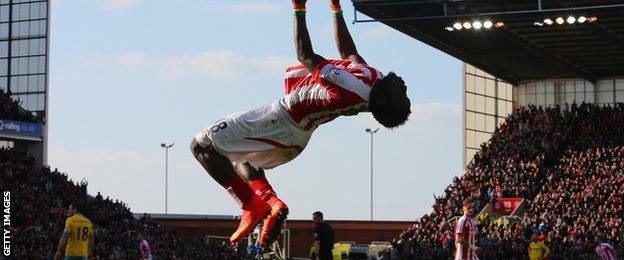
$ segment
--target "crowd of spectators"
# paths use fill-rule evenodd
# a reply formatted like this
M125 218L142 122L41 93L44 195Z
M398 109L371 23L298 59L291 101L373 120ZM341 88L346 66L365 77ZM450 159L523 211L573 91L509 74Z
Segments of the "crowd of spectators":
M542 187L541 191L533 200L527 215L538 217L529 220L534 225L544 225L546 233L553 237L549 242L554 254L567 259L577 256L591 256L595 247L594 239L597 235L613 243L621 250L624 245L624 224L622 220L624 216L624 154L624 145L607 148L598 148L581 151L568 150L558 166L548 170L546 185Z
M2 190L11 192L11 209L12 257L19 259L53 259L59 239L64 227L66 209L70 202L77 201L83 204L84 208L81 213L91 220L95 229L95 238L94 255L96 259L139 259L139 243L137 232L144 234L149 241L153 255L158 259L242 259L246 257L244 248L239 250L228 245L205 245L203 238L192 238L179 233L175 230L163 227L146 218L137 219L133 217L129 208L123 203L98 194L94 196L87 195L87 181L75 182L69 179L65 173L35 164L33 159L13 149L0 148L0 186Z
M416 220L411 228L403 232L393 245L400 253L402 259L446 259L452 257L454 248L454 217L462 215L461 200L471 197L476 203L476 208L480 210L497 198L524 198L527 204L527 211L519 217L520 221L492 221L482 216L475 216L479 221L478 244L481 248L480 259L526 259L530 236L537 233L551 249L551 259L591 258L595 257L593 250L597 245L594 237L602 237L617 249L620 256L624 255L624 225L622 221L624 210L624 129L624 105L608 106L598 106L584 103L580 105L544 108L532 106L517 108L495 132L488 143L483 144L464 174L454 180L436 200L432 212Z
M37 122L35 116L22 109L20 105L20 101L12 99L10 92L6 92L0 88L0 119L28 122Z

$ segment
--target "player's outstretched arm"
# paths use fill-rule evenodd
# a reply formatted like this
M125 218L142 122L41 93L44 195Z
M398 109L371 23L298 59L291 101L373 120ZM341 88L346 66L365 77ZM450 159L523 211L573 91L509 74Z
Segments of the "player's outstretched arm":
M340 0L329 0L332 11L334 17L333 21L335 42L339 53L342 59L347 59L353 62L358 63L365 63L364 59L358 53L354 42L343 17Z
M307 28L305 14L306 14L305 7L306 0L293 0L295 10L294 23L294 32L295 48L298 60L312 73L318 64L325 60L324 58L314 52L308 30Z

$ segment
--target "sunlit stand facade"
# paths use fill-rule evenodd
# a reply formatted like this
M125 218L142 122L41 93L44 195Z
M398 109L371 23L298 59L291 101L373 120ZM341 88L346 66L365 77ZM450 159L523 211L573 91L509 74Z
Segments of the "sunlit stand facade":
M471 161L475 153L479 150L482 143L487 142L498 125L504 121L508 114L512 112L513 106L513 86L468 64L464 63L463 70L463 147L463 161L464 167Z

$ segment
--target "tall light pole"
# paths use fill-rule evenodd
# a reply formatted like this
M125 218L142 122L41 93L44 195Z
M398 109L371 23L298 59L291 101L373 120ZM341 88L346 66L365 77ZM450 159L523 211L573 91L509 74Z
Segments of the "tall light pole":
M173 143L169 144L171 145L164 144L166 143L161 143L161 147L164 148L165 148L166 154L166 160L165 171L166 175L165 180L165 214L168 214L168 150L175 144Z
M373 218L373 138L374 134L378 132L379 128L373 130L370 128L366 128L365 131L366 133L370 134L370 153L371 157L370 162L370 219L372 222Z

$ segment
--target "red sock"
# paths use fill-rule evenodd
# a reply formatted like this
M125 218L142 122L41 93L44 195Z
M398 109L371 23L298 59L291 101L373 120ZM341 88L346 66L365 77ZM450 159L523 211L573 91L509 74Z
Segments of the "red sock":
M259 178L252 181L249 185L251 188L255 193L257 195L264 201L268 201L269 198L273 196L277 196L271 185L269 184L267 179L263 176Z
M226 190L230 193L239 204L239 206L251 200L253 196L253 192L251 188L243 181L239 175L235 174L225 185Z

